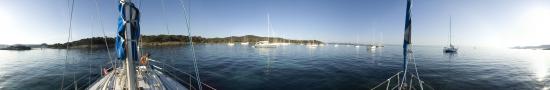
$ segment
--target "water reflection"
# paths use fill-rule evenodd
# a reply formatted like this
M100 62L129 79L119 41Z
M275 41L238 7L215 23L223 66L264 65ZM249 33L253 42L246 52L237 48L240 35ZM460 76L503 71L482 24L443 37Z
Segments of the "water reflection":
M384 52L383 48L378 48L378 50L376 50L374 49L369 51L371 51L372 59L373 62L371 63L374 63L376 65L381 65L381 63L378 63L380 57L381 58L383 55L383 50ZM372 51L374 50L375 50L376 51Z
M314 54L319 48L315 46L316 47L311 46L307 46L306 44L307 51L308 49L308 54L309 56L313 56Z
M550 83L548 83L549 79L548 78L550 70L550 56L548 56L550 53L550 52L544 51L535 51L529 50L531 51L521 50L514 50L514 52L520 52L515 54L523 56L528 59L528 61L530 64L531 71L533 74L535 80L540 86L539 88L542 90L548 90L550 85Z
M256 48L258 51L259 55L263 56L265 57L266 65L264 72L264 73L266 76L270 75L271 69L271 58L272 60L271 55L271 53L272 49L275 49L273 48Z
M450 52L448 53L444 53L445 56L447 56L449 61L450 61L454 58L455 58L458 53L454 52Z
M273 48L256 48L256 50L257 50L259 55L264 56L269 56L270 52L272 49Z
M370 86L375 86L364 82L377 84L379 80L371 79L384 79L384 72L392 72L401 66L402 46L389 46L372 51L364 47L357 48L350 45L341 45L337 47L318 47L314 49L299 45L273 48L253 48L249 46L236 45L232 47L222 44L205 44L196 46L197 53L200 61L202 77L222 89L275 90L292 88L303 89L316 88L314 89L333 88L348 90L365 89L359 85ZM429 83L437 89L462 90L486 90L521 89L525 90L540 89L548 89L550 85L550 51L539 51L527 50L523 51L487 50L483 47L476 50L464 50L459 53L442 53L441 47L421 47L415 53L423 71L423 77L433 82ZM66 71L65 82L72 82L75 71L78 78L90 79L86 76L100 76L99 71L104 62L109 60L104 50L89 52L85 50L71 49L69 61L65 61L66 50L60 49L46 49L42 51L38 50L22 51L0 51L0 56L4 61L0 62L0 90L5 89L20 90L42 88L58 88L62 78L62 71ZM193 72L188 61L192 59L187 46L174 48L168 47L146 47L143 51L149 51L155 59L174 64L186 72ZM77 64L80 66L69 66L71 70L62 70L65 62ZM89 83L88 80L81 83ZM345 81L345 84L337 84Z
M544 58L548 56L540 55L533 55L531 56L532 60L532 65L531 65L534 70L532 71L534 72L537 79L537 81L544 81L546 76L548 75L548 68L549 68L547 64L550 62L547 62L546 58Z

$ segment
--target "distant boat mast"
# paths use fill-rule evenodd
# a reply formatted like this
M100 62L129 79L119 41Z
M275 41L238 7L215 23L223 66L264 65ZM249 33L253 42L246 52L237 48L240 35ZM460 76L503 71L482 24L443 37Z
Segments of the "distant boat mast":
M270 31L271 27L270 20L270 15L271 14L267 13L267 25L268 35L267 40L269 43L269 40L271 32L270 33L271 29Z
M453 17L449 16L449 45L452 45L452 18Z

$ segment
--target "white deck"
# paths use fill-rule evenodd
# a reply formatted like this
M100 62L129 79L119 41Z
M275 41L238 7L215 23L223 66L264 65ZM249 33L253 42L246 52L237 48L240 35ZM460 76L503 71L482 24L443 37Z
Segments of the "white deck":
M158 71L146 68L143 66L139 66L137 73L137 82L138 89L143 90L188 90L187 88L178 82L171 78ZM105 76L96 82L91 85L86 89L91 90L123 90L125 89L126 79L124 71L121 67L117 69L110 72Z

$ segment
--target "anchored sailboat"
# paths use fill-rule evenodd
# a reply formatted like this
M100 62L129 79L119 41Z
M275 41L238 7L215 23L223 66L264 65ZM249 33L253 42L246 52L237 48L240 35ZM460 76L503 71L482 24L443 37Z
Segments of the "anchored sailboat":
M383 42L383 33L381 31L380 36L380 40L377 44L376 47L380 47L378 48L384 47Z
M248 45L249 43L247 37L248 36L243 36L244 38L244 40L239 44L244 45Z
M356 34L356 39L354 44L356 48L360 48L360 45L358 40L358 36Z
M449 21L449 46L448 47L444 47L444 52L447 53L456 53L458 49L459 48L454 47L454 45L452 43L452 31L451 33L452 29L452 20L450 16Z
M271 32L270 33L271 29L270 16L271 15L267 14L267 24L268 36L266 41L260 41L255 43L254 47L257 48L274 48L278 46L272 43L270 43L270 39L269 39L271 35L270 36Z
M306 46L310 48L317 48L319 45L317 43L316 44L314 40L308 40L308 44Z
M368 48L367 49L372 51L376 50L377 46L376 48L375 36L375 32L373 29L372 33L373 35L372 36L372 40L370 45L367 45Z
M232 46L236 45L235 44L233 41L233 36L230 36L230 40L227 44L227 45Z
M370 90L378 90L383 88L378 88L384 84L385 90L412 90L410 89L419 90L423 90L426 88L423 86L427 86L431 89L434 89L431 87L419 78L418 72L416 66L415 60L413 55L412 46L411 32L412 28L411 10L412 6L412 0L407 0L406 18L403 48L403 70L398 72L394 75L390 76L390 78L384 81L373 88ZM408 70L409 62L412 61L414 66L414 74L413 72Z

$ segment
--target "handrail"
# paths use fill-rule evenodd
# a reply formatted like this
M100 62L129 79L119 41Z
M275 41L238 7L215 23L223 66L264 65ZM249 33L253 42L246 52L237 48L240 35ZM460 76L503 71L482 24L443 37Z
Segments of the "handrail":
M161 64L162 64L169 67L175 71L182 73L189 77L190 79L197 80L194 76L186 72L182 71L178 69L173 66L151 59L148 60L154 62ZM76 80L75 79L76 83L72 83L68 85L65 86L67 87L63 87L62 90L67 90L74 86L74 84L78 84L79 81L83 80L88 77L80 77L80 78ZM178 81L186 83L185 81L178 77L175 77L176 75L170 72L166 71L164 71L172 76L174 76ZM101 65L104 65L108 68L114 68L117 66L106 66L108 65L112 65L109 63L113 62L117 62L115 61L108 61L105 63ZM212 90L218 90L213 87L203 82L201 82L202 86L204 86ZM188 83L189 86L192 86L189 88L195 89L192 84ZM153 65L156 68L158 68L162 70L163 69L157 66ZM95 77L93 78L96 78L103 77L100 75ZM84 87L77 87L79 89ZM90 78L93 75L89 75Z
M161 64L163 64L163 66L167 66L173 69L175 69L173 70L184 74L191 78L191 79L196 80L197 80L197 78L190 74L186 72L180 70L176 68L175 67L165 63L161 62L158 61L153 59L149 59L149 61L155 62ZM203 82L200 82L201 84L207 87L212 90L218 90L213 87ZM172 75L173 76L177 76L172 74L172 73L165 71L166 72ZM184 81L180 79L180 82L184 82ZM159 67L157 66L153 66L157 68ZM192 86L191 84L190 86Z
M401 71L393 75L389 78L376 86L370 90L373 90L385 83L390 81L393 77L397 76L404 71Z
M61 90L65 90L71 87L73 87L73 86L75 83L70 83L72 84L67 85L67 87L63 87L63 89ZM85 77L82 77L76 80L76 82L77 85L80 80L84 80ZM102 76L96 76L96 78L100 77ZM91 75L90 74L90 76L91 76ZM80 86L80 88L81 88L81 87Z
M197 89L193 87L192 84L185 82L184 83L190 86L191 90L195 90ZM180 81L184 81L182 79L178 77L173 77L176 79ZM167 74L172 75L170 76L175 76L173 73L167 72Z
M161 62L156 61L152 61L155 62L171 67L169 68L173 68L176 72L177 71L186 75L192 79L197 80L195 77L188 73L182 71L172 66ZM201 84L213 90L218 90L209 85L203 82L201 82ZM173 73L168 72L167 73L172 75L173 76L177 76L172 74ZM184 82L184 81L180 79L179 78L180 82ZM157 68L158 68L158 66L154 66ZM192 86L191 84L190 86Z
M62 90L65 90L71 87L75 87L72 85L76 84L74 82L76 82L77 83L82 80L84 80L85 77L80 77L80 78L74 81L73 80L73 83L70 84L65 87L62 87ZM102 69L104 65L109 69L113 68L113 69L116 67L112 66L106 66L108 65L112 65L109 63L116 62L118 61L107 61L106 63L102 64L101 63L102 67L101 67ZM101 75L97 76L93 78L98 78L103 76ZM90 78L92 75L89 75ZM96 81L98 80L93 80ZM83 87L78 87L81 88Z
M377 89L384 84L388 84L386 86L386 90L394 90L399 88L402 89L411 90L415 90L419 89L420 90L424 90L423 86L427 86L429 89L434 90L436 90L428 84L427 84L419 78L419 77L412 73L403 73L403 71L401 71L393 75L384 81L380 83L373 88L369 89L372 90L373 90ZM392 80L397 76L399 78L400 74L406 75L410 75L410 79L407 83L403 83L407 87L400 87L400 84L403 84L399 82L399 79L396 79L398 80L397 85L391 84ZM418 82L417 83L413 84L414 82ZM421 88L416 88L419 87ZM417 80L414 80L415 79Z
M422 86L426 85L427 86L432 90L436 90L428 84L425 84L425 82L419 78L420 77L413 74L408 73L411 75L413 75L411 76L415 78L421 83L418 83L422 85Z

